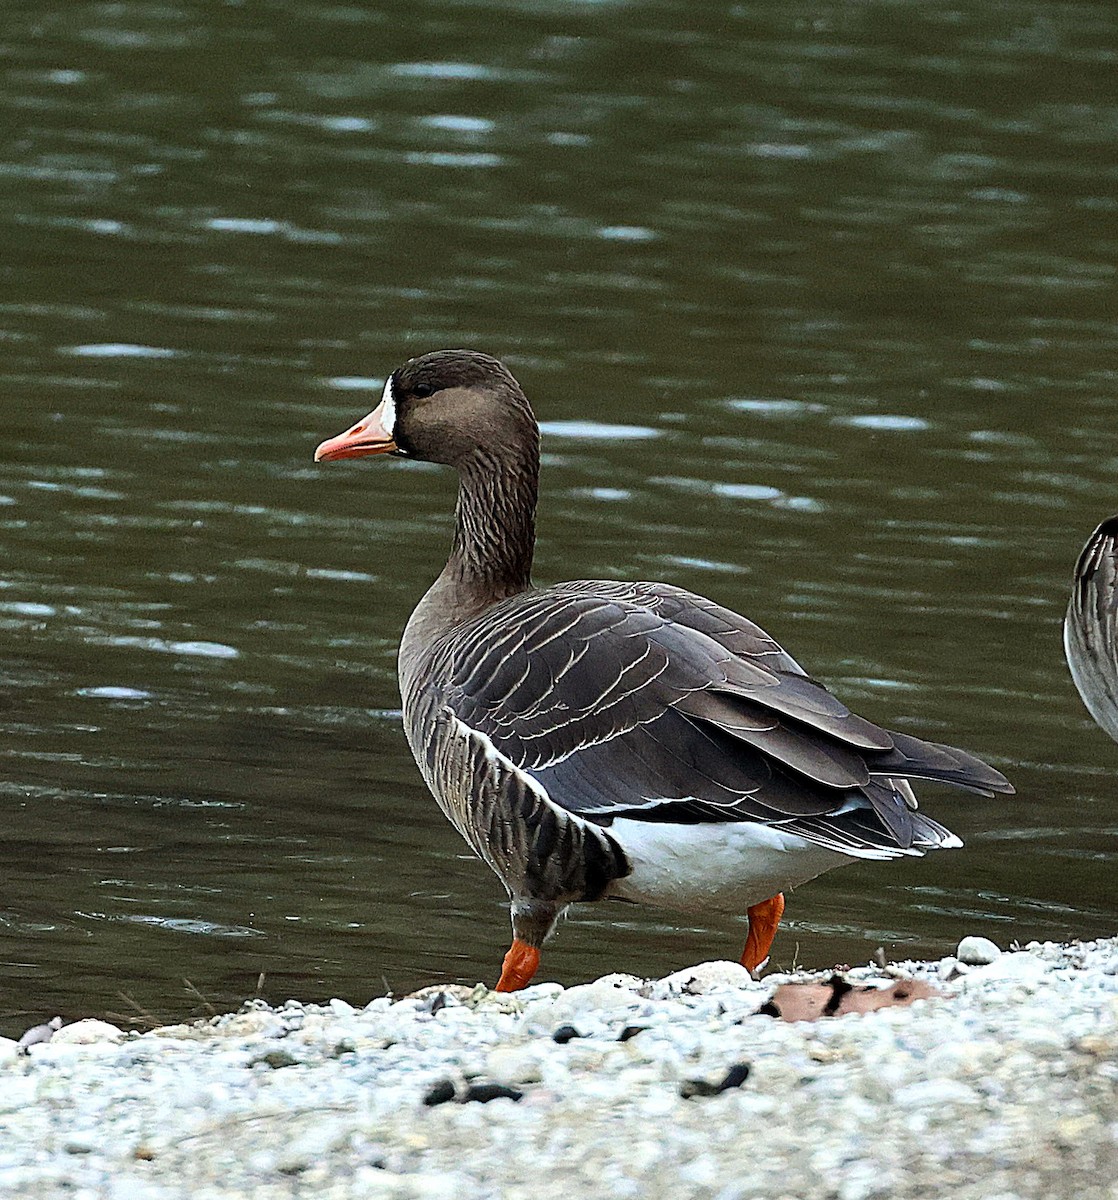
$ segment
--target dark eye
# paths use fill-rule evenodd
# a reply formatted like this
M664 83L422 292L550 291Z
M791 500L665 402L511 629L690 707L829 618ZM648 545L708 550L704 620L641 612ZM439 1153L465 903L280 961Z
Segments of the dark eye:
M414 397L423 398L429 397L433 393L433 389L429 384L423 383L417 383L411 390Z

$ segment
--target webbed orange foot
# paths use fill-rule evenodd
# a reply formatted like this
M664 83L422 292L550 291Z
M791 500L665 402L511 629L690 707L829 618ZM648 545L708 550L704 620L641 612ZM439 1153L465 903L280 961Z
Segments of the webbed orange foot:
M513 943L504 958L501 976L495 988L497 992L509 992L521 989L529 983L538 969L540 958L540 950L514 937Z
M751 971L755 971L767 958L785 907L783 893L779 893L771 898L748 908L749 928L747 938L741 959L741 964Z

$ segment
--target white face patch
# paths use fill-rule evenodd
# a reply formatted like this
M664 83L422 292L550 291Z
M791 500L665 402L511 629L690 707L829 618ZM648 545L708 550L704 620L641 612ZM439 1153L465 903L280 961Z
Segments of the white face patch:
M386 433L391 437L395 435L396 407L391 374L386 381L380 406L381 412L381 424Z

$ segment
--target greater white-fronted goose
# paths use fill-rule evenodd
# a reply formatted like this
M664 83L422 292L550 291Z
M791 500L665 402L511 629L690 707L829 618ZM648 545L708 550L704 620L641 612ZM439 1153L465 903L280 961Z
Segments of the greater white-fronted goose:
M1113 739L1118 741L1118 515L1101 523L1088 540L1076 563L1072 591L1064 622L1065 653L1074 683L1087 709L1098 725Z
M446 349L410 360L390 375L379 406L346 432L318 445L317 462L388 453L451 466L459 476L455 529L449 561L411 615L400 642L399 671L406 735L423 777L448 819L507 887L514 936L497 987L507 992L524 986L537 970L541 946L568 904L612 898L652 902L691 912L748 912L749 925L742 963L753 971L766 960L784 905L782 892L837 866L860 859L888 859L961 845L955 834L917 810L909 778L935 779L986 794L1013 790L1001 773L964 751L887 731L850 712L757 625L716 603L667 583L579 581L538 588L531 583L539 459L539 427L518 382L498 360L476 351Z

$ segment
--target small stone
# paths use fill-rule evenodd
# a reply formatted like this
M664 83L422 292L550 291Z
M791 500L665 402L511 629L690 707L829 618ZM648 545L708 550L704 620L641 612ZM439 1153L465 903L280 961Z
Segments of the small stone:
M522 990L519 994L521 1000L525 1003L536 1000L549 1000L555 998L565 990L561 984L549 981L532 985Z
M265 1065L273 1069L278 1069L298 1065L300 1060L284 1049L272 1049L261 1054L250 1060L249 1066Z
M488 1056L486 1063L487 1072L495 1081L510 1085L539 1082L541 1078L541 1064L538 1058L531 1050L516 1046L496 1047Z
M708 962L674 973L662 981L669 994L701 995L716 988L744 988L753 984L753 978L749 971L739 963L728 961L717 960Z
M584 1015L602 1016L608 1013L636 1007L640 1002L640 997L629 987L614 981L620 977L613 976L604 978L592 983L569 988L549 1004L551 1018L570 1021ZM547 1002L536 1001L536 1005Z
M624 1027L618 1035L617 1041L621 1042L625 1042L633 1038L646 1030L649 1026L631 1024Z
M476 1101L482 1103L488 1103L497 1099L507 1099L518 1101L522 1098L524 1093L518 1089L495 1083L470 1084L463 1097L464 1102Z
M428 1107L434 1107L454 1100L456 1096L456 1088L451 1080L440 1080L431 1086L423 1097L423 1104Z
M749 1077L752 1068L747 1062L733 1065L720 1080L714 1083L698 1079L685 1081L680 1087L680 1096L684 1099L713 1096L728 1090L741 1087Z
M991 940L984 937L971 935L963 938L958 945L956 956L959 962L974 966L986 965L995 961L1002 953L999 947Z
M82 1131L69 1134L63 1142L63 1148L66 1153L73 1155L91 1154L102 1146L102 1138L93 1132L87 1131Z
M77 1021L59 1029L52 1039L52 1043L57 1044L86 1045L103 1042L118 1043L124 1039L125 1035L121 1029L108 1022L91 1018Z
M958 1081L947 1079L940 1080L930 1079L918 1081L898 1089L893 1093L893 1101L898 1107L907 1109L932 1108L938 1109L950 1105L960 1105L973 1106L981 1103L980 1097L972 1088Z
M556 1028L552 1034L552 1040L559 1044L565 1044L582 1036L576 1028L570 1024L563 1024Z
M967 987L976 986L996 980L1013 981L1034 989L1048 974L1048 965L1040 958L1028 951L1002 953L994 961L972 971L964 978Z

